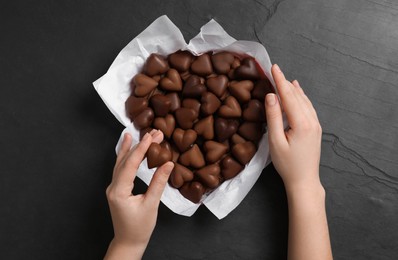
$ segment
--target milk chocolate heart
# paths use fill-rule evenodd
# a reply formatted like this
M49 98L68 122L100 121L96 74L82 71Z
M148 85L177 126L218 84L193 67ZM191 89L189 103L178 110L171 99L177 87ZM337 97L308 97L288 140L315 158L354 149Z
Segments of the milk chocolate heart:
M195 61L191 64L191 68L192 72L196 74L201 76L205 76L209 75L213 73L212 63L211 62L210 55L208 54L204 54L202 55L197 57Z
M135 118L133 122L134 125L138 130L149 127L152 123L154 119L154 113L152 109L148 107L147 107L138 115Z
M156 167L158 167L171 160L172 159L172 155L170 151L166 148L162 147L161 145L156 143L152 143L148 149L147 153L146 153L148 168L150 169Z
M128 117L133 121L136 116L141 113L144 109L148 107L148 100L145 98L140 97L136 97L132 95L127 99L125 103L125 107L127 112Z
M173 69L169 69L165 77L162 78L159 83L160 87L165 90L170 91L181 91L182 89L182 81L180 75L177 70Z
M223 104L220 108L218 112L219 115L226 118L232 118L241 117L241 113L242 114L241 108L238 102L233 96L230 96L226 98Z
M233 134L235 135L232 135L231 140L233 144L243 143L247 141L244 139L244 138L237 134Z
M256 152L256 147L252 142L248 141L246 142L237 144L232 147L232 153L235 158L243 165L247 164L252 158Z
M234 62L233 60L231 67L233 68L231 69L235 69L238 68L241 64L240 60L239 59L235 57Z
M184 87L182 91L182 94L184 98L196 98L201 97L202 93L204 93L206 90L206 86L201 83L201 78L195 75L191 75L193 76L190 76L184 85Z
M219 107L220 107L221 103L221 102L217 97L217 96L210 92L206 92L202 94L201 103L201 110L204 115L210 115L216 112Z
M180 73L180 76L181 78L184 82L187 81L190 76L192 76L190 72L188 71L187 71Z
M141 74L137 74L133 79L134 85L135 85L134 90L134 94L139 97L142 97L147 95L154 89L155 89L158 84L159 83L146 75L144 74L139 73Z
M169 93L165 96L170 100L170 110L171 112L175 112L176 109L180 108L181 104L180 98L176 92L171 92L173 93Z
M175 164L178 160L180 155L180 151L179 153L177 146L176 148L175 144L171 144L172 158L172 160Z
M238 132L241 136L247 140L253 141L254 142L258 142L261 138L263 134L263 126L261 123L251 122L244 122L239 128Z
M258 66L253 58L245 58L241 61L241 65L235 69L235 73L234 74L237 79L245 79L256 80L261 78L261 75L257 67Z
M163 133L165 137L170 138L175 128L175 120L173 116L174 115L169 114L164 117L157 117L154 119L153 126L157 129L161 130Z
M181 154L179 158L179 162L183 165L189 167L200 168L204 166L205 165L205 161L202 153L200 150L200 149L197 144L194 144L189 150Z
M155 115L159 117L163 117L167 115L169 113L171 105L171 100L166 96L159 94L155 95L150 98L150 104L154 111Z
M253 82L249 80L242 80L244 81L232 82L231 83L229 89L230 93L235 97L236 97L239 102L244 103L249 101L251 97L251 93L250 93L253 88Z
M221 161L221 173L222 177L226 180L234 178L237 175L243 170L243 166L238 162L228 155Z
M189 98L187 98L182 101L182 107L189 108L193 109L196 113L197 116L199 116L199 115L201 104L198 100Z
M200 182L194 181L193 182L189 182L184 184L179 190L182 195L189 200L194 203L199 203L202 197L205 192L205 188Z
M188 51L178 51L168 56L168 59L170 66L176 69L181 72L183 72L189 70L189 68L193 59L193 55Z
M256 82L252 91L252 97L261 101L262 102L264 102L265 96L269 93L275 93L275 91L271 83L268 79L264 79Z
M224 75L220 75L218 76L212 77L207 79L206 84L208 89L218 97L222 97L226 91L228 83L228 78Z
M196 171L195 174L204 185L211 189L213 189L219 186L221 181L220 170L220 168L218 164L212 164L204 167Z
M244 109L243 114L243 119L249 121L260 122L264 122L265 120L265 113L264 104L259 101L260 100L252 99L254 100L250 100L246 108Z
M214 163L220 160L222 156L224 156L226 153L228 149L228 146L224 144L213 141L206 141L203 146L203 148L206 154L205 153L205 158L208 163Z
M214 126L217 139L219 142L223 142L229 138L238 131L239 123L237 120L231 120L233 119L228 120L220 117L215 120L215 122Z
M214 137L214 120L213 116L210 115L200 120L195 124L194 129L197 133L199 135L203 136L203 138L208 139L213 139Z
M157 54L151 54L148 58L145 64L144 69L145 73L149 76L153 76L162 74L166 72L169 68L167 61L161 56Z
M231 63L232 64L234 60L234 56L230 53L226 52L219 52L221 53L214 54L211 58L213 66L216 72L220 74L226 74L230 71L231 67Z
M197 114L196 113L193 109L183 107L176 110L175 113L176 120L181 129L191 129L193 125L197 118Z
M191 171L187 168L178 163L174 163L174 167L170 175L170 184L175 188L179 188L185 183L193 180L194 176L193 172Z
M195 142L197 137L197 133L194 131L195 130L189 129L185 131L182 129L178 128L174 130L173 136L173 140L175 144L180 152L184 152L188 150L194 143Z

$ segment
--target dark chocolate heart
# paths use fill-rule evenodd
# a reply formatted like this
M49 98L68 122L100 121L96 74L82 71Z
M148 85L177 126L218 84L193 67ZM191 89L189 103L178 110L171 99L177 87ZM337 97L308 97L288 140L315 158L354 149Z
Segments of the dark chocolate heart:
M257 67L257 65L254 59L249 57L243 59L240 66L236 68L234 74L237 79L245 79L256 80L261 78L261 75Z
M169 68L167 61L167 60L160 55L156 54L151 54L146 61L144 68L145 73L149 76L153 76L162 74L166 72Z
M213 189L219 186L221 181L220 170L220 168L218 164L212 164L204 167L196 171L195 174L204 185L211 189Z
M239 123L237 120L230 119L228 120L220 117L215 120L215 123L214 125L216 136L219 142L223 142L229 138L238 131Z
M168 56L168 59L170 66L176 69L181 72L184 72L188 70L194 57L193 56L189 51L178 51Z
M265 96L269 93L275 93L273 86L267 77L266 79L260 80L256 82L252 91L252 97L261 101L262 102L264 102Z
M219 52L221 53L214 54L211 58L213 66L216 72L220 74L226 74L230 71L231 67L231 63L232 64L234 60L234 56L231 53L227 52Z
M192 181L194 176L193 172L187 168L182 165L178 163L174 163L174 167L170 175L170 184L175 188L180 188L184 183Z
M199 115L201 104L198 100L189 98L185 98L187 99L183 99L182 103L182 107L189 108L193 109L196 113L197 116L199 116Z
M194 143L195 142L197 137L197 133L193 130L191 129L185 130L178 128L174 130L173 136L173 140L175 144L180 152L184 152L188 150Z
M182 195L189 200L194 203L199 203L202 197L205 192L205 188L200 182L194 181L193 182L189 182L184 184L179 190Z
M197 114L196 113L193 109L183 107L176 110L175 113L176 120L178 124L180 127L181 128L185 130L187 129L191 129L193 125L197 118Z
M233 118L240 117L242 113L242 111L240 106L238 102L233 96L230 96L226 98L223 104L220 108L218 112L219 115L226 118Z
M206 139L213 139L214 137L214 120L213 116L210 115L200 120L194 125L194 129L197 133L199 135Z
M175 92L171 92L173 93L169 93L165 96L168 97L171 103L170 106L170 110L171 112L175 112L176 109L180 108L181 104L180 98L179 97L177 93Z
M156 117L154 120L153 124L154 128L158 129L162 131L165 137L170 138L175 128L175 120L173 115L169 114L164 117Z
M203 150L205 151L205 158L208 163L214 163L220 160L222 156L224 156L226 153L228 149L228 146L224 144L213 141L209 140L211 141L206 141L203 146Z
M221 102L217 97L217 96L210 92L206 92L202 94L201 103L201 110L204 116L205 115L211 115L217 111L221 104Z
M243 166L238 162L228 155L221 161L221 173L222 177L226 180L231 179L236 176L240 172L243 170Z
M157 94L157 95L152 96L149 101L152 108L153 108L155 115L159 117L163 117L167 115L169 113L171 105L171 100L166 96L161 94Z
M153 121L155 116L153 111L151 108L147 107L141 113L136 116L133 122L134 125L138 130L149 127Z
M147 95L153 90L155 89L158 84L158 82L144 74L138 73L140 74L135 75L133 79L134 85L135 85L134 90L134 94L139 97L143 97Z
M150 169L156 167L158 167L171 160L172 159L172 155L170 151L166 148L157 143L152 143L148 149L147 153L146 153L148 168Z
M125 107L127 112L128 117L133 121L136 116L141 113L144 109L148 107L148 100L145 98L140 97L136 97L133 95L127 99L125 103Z
M196 98L201 97L202 93L204 93L206 90L206 86L201 83L201 78L195 75L191 75L185 83L182 92L183 97L186 98Z
M191 64L191 68L192 72L196 74L201 76L205 76L209 75L213 73L212 63L211 62L210 55L208 54L204 54L202 55L197 57L193 63Z
M251 97L251 91L253 88L253 82L249 80L242 80L244 81L231 82L229 89L230 93L235 97L236 97L239 102L244 103L249 101Z
M160 80L159 84L161 88L167 91L181 91L182 89L182 81L180 75L177 70L173 69L169 69L167 72L167 74Z
M202 153L200 150L200 149L197 144L194 144L189 150L181 154L179 158L179 163L180 163L185 166L189 167L200 168L204 166L205 166L205 161Z
M239 128L238 132L241 136L247 140L253 141L253 142L257 143L261 138L263 134L263 124L254 122L244 122Z
M248 141L246 142L237 144L232 147L232 153L235 158L243 165L247 164L252 158L255 155L256 151L256 147L252 142Z
M226 91L228 83L228 78L224 75L219 75L219 76L208 78L206 82L207 88L219 98L223 96Z
M265 120L265 111L264 104L259 101L260 100L253 99L251 100L250 100L247 106L244 110L243 113L243 119L249 121L260 122L264 122Z

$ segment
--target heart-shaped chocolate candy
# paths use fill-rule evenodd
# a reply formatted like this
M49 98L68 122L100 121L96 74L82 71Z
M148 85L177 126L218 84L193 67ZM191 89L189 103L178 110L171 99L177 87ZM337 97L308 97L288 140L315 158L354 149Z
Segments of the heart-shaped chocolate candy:
M175 188L179 188L186 182L192 181L194 176L193 172L187 168L182 165L178 163L174 163L174 167L170 175L170 179L169 180L171 185Z
M250 100L246 108L244 109L243 114L243 119L249 121L260 122L264 122L265 120L265 113L264 104L259 101L260 100L253 99L251 100Z
M231 179L235 177L237 174L243 170L243 166L238 162L228 155L221 161L221 174L225 180Z
M210 115L200 120L194 125L194 129L198 134L199 135L206 139L213 139L214 137L214 119L212 115Z
M233 134L235 135L232 135L231 140L233 144L243 143L247 141L244 139L244 138L237 134Z
M155 115L159 117L163 117L167 115L170 110L171 104L171 100L166 96L161 94L157 94L157 95L152 96L149 101L152 108L153 108Z
M226 91L228 83L228 78L224 75L217 75L219 76L212 77L207 79L206 84L209 90L213 93L218 97L221 98L224 94Z
M152 127L148 127L146 128L140 129L140 141L146 133L150 133L153 129Z
M248 141L246 142L237 144L232 147L232 153L235 158L243 165L247 164L252 158L255 155L256 151L256 147L252 142Z
M133 122L134 126L138 129L140 130L141 129L146 128L150 126L154 119L154 113L152 109L148 107L141 112L141 113L136 116Z
M234 60L234 56L230 53L226 52L219 52L221 53L214 54L211 58L213 66L216 72L220 74L226 74L230 71L231 67L231 63L232 64Z
M178 51L168 56L168 59L170 66L176 69L181 72L184 72L188 70L194 57L193 56L189 51Z
M242 113L241 107L240 106L237 100L232 96L228 96L225 100L223 104L220 108L218 112L219 115L226 118L233 118L240 117Z
M234 74L237 79L244 79L257 80L261 78L261 75L257 67L257 65L254 59L255 58L245 58L241 61L241 65L235 69L235 70Z
M180 127L181 128L185 130L187 129L191 129L193 125L197 118L197 114L194 110L190 108L185 108L183 107L176 110L175 113L176 120L178 124Z
M200 149L197 144L194 144L189 150L181 154L179 158L179 163L181 163L183 165L188 167L201 168L204 166L205 166L205 161L202 153L200 150Z
M267 77L266 79L260 80L256 82L252 91L252 97L261 101L262 102L264 102L265 96L269 93L275 93L275 91L270 81L269 81Z
M126 100L125 105L125 107L129 118L130 118L132 122L136 116L141 113L144 109L148 107L148 100L145 98L140 97L136 97L133 95L132 95Z
M193 182L189 182L184 184L179 190L182 195L189 200L194 203L199 203L202 197L205 192L205 188L200 182L194 181Z
M218 141L223 142L229 138L238 131L239 123L237 120L230 119L228 120L220 117L215 120L215 124L214 125L215 131Z
M220 170L220 168L218 164L212 164L204 167L196 171L195 174L204 185L211 189L213 189L219 186L221 181Z
M235 57L234 61L232 63L231 67L234 69L238 68L241 64L240 60L239 59Z
M171 160L172 158L172 153L166 147L162 147L160 144L156 143L152 143L148 149L147 153L146 153L148 168L150 169L156 167L158 167Z
M182 81L180 75L177 70L173 69L169 69L165 77L162 78L159 83L160 87L165 90L170 91L181 91L182 89Z
M228 146L224 144L213 141L206 141L203 146L203 148L206 154L205 153L205 158L208 163L214 163L218 161L222 158L223 155L225 155L228 149Z
M177 93L175 92L171 92L173 93L169 93L165 96L170 100L170 111L173 112L177 109L180 108L181 104L180 98L179 97Z
M202 94L201 103L201 110L204 115L211 115L216 112L219 107L220 107L221 103L217 96L210 92L206 92Z
M176 128L173 134L173 140L175 144L180 152L184 152L186 151L193 145L197 138L197 134L194 130L190 129L184 131L183 129L177 128Z
M165 73L169 68L168 64L166 59L161 56L157 54L151 54L147 59L144 68L144 70L148 76L152 76L159 75Z
M134 75L133 81L135 86L134 89L134 94L139 97L143 97L147 95L154 89L155 89L158 84L158 82L144 74L140 73L135 76Z
M191 64L191 68L192 72L198 75L203 76L207 76L213 73L213 70L211 60L209 54L204 54L202 55L197 57L195 61Z
M189 108L193 109L196 113L197 116L199 116L199 115L201 104L198 100L190 98L185 98L187 99L183 99L182 103L182 107Z
M206 86L201 83L201 78L195 75L191 75L185 83L182 92L183 97L186 98L196 98L201 97L202 93L204 93L206 90Z
M181 78L184 82L187 81L190 76L192 76L190 72L191 71L187 71L180 73L180 76Z
M261 123L251 122L244 122L239 128L238 132L241 136L247 140L249 140L257 143L261 138L263 134L263 126Z
M233 96L237 98L237 100L241 102L242 103L248 102L251 98L251 93L250 93L253 88L253 82L250 80L242 80L244 81L231 82L229 88L230 92Z
M175 120L173 116L174 115L169 114L164 117L157 117L154 119L153 126L157 129L161 130L163 133L165 137L170 138L175 128Z

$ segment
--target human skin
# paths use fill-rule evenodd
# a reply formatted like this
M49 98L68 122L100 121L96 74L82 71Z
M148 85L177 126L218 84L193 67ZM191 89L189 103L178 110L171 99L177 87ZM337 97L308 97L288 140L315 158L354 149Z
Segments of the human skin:
M288 199L289 221L288 250L288 259L303 259L307 260L316 259L332 259L332 255L325 208L325 191L320 181L319 170L322 130L314 108L297 81L288 82L278 65L274 65L271 70L279 94L280 102L275 94L267 94L265 104L269 136L270 152L273 164L280 175L284 183ZM282 108L285 113L290 127L285 131L282 118Z

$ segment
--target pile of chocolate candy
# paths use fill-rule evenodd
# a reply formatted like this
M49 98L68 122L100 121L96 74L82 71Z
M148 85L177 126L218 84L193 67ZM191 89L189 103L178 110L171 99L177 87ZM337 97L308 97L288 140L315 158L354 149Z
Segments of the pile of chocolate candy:
M264 99L266 94L274 91L272 85L254 59L247 56L242 59L230 52L222 52L214 54L208 53L196 56L187 51L177 51L166 58L156 54L151 54L146 62L142 73L135 75L131 82L132 93L125 103L128 115L136 128L140 130L141 136L153 129L160 129L166 138L160 144L152 143L146 155L149 168L157 167L168 161L173 161L175 165L169 180L170 185L179 190L183 196L195 203L199 203L204 193L216 189L224 180L231 179L241 172L257 151L258 144L265 131L265 122Z

